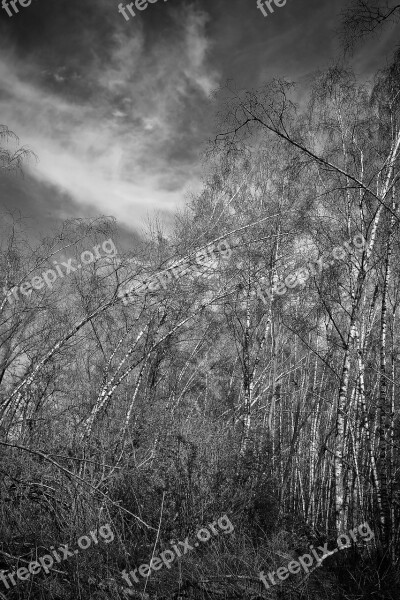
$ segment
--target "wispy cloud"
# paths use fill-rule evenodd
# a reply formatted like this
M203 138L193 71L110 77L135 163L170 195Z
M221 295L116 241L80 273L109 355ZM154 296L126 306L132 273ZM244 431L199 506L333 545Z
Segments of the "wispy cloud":
M138 221L153 210L171 210L182 202L187 188L199 186L198 158L199 144L205 141L204 134L195 118L196 111L208 101L208 94L218 85L218 74L206 64L209 42L205 34L206 14L189 7L174 8L175 36L160 38L150 49L146 48L144 30L137 26L133 36L129 26L116 28L106 57L91 62L85 72L88 84L87 94L71 100L67 88L78 75L61 68L51 74L54 91L44 82L42 70L34 61L29 66L15 57L0 60L0 81L7 82L7 88L0 91L0 107L2 118L39 156L41 162L30 171L33 177L66 193L83 208L92 205L100 212L113 214L124 222L135 211ZM182 131L182 120L191 124Z

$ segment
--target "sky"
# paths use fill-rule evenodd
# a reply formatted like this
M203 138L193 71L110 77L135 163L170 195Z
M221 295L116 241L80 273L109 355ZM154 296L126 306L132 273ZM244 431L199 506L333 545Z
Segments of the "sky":
M35 235L47 235L65 219L113 214L122 230L140 233L149 221L157 217L168 231L175 211L183 207L190 194L201 192L204 173L203 155L208 143L217 133L216 114L219 108L214 92L229 79L239 88L257 89L273 77L283 77L304 85L318 69L325 69L341 58L341 46L336 32L340 25L340 14L347 0L290 0L265 18L257 7L257 0L156 0L141 11L134 8L135 15L126 20L118 8L119 0L32 0L29 6L16 5L19 11L15 13L9 4L12 18L0 6L0 121L19 136L21 144L33 150L39 159L24 166L24 176L0 174L0 204L3 209L20 214L27 219ZM386 28L360 46L351 58L351 64L361 80L368 80L389 61L397 42L399 28Z

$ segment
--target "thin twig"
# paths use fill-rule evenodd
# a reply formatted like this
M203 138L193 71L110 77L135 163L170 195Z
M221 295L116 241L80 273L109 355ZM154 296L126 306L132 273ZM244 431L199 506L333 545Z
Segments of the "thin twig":
M150 559L150 564L153 559L154 555L154 552L157 545L160 531L163 512L163 508L165 495L166 492L164 490L163 494L161 507L160 514L160 518L157 533L156 539L153 547L151 561ZM149 572L146 578L145 586L142 595L142 599L144 599L144 595L145 593L150 572Z

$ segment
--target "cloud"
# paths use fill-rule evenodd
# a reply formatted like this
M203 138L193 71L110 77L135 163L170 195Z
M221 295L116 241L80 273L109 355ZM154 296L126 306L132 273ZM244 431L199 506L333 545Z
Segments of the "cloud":
M210 91L217 86L218 74L208 66L209 41L205 33L207 14L182 6L173 9L173 31L159 38L149 49L146 45L146 37L142 26L135 28L116 26L106 51L99 60L100 51L95 43L93 50L94 58L80 71L59 66L55 70L34 61L24 61L10 51L6 59L0 58L0 82L7 82L6 86L0 85L0 107L2 118L39 157L39 164L30 170L30 175L45 185L50 185L71 197L75 204L64 208L63 217L80 205L83 213L90 206L103 213L112 214L125 223L135 214L138 222L151 211L171 211L182 203L187 189L199 189L198 148L204 140L200 121L195 123L202 106L207 104ZM71 89L78 82L82 93L71 94Z

